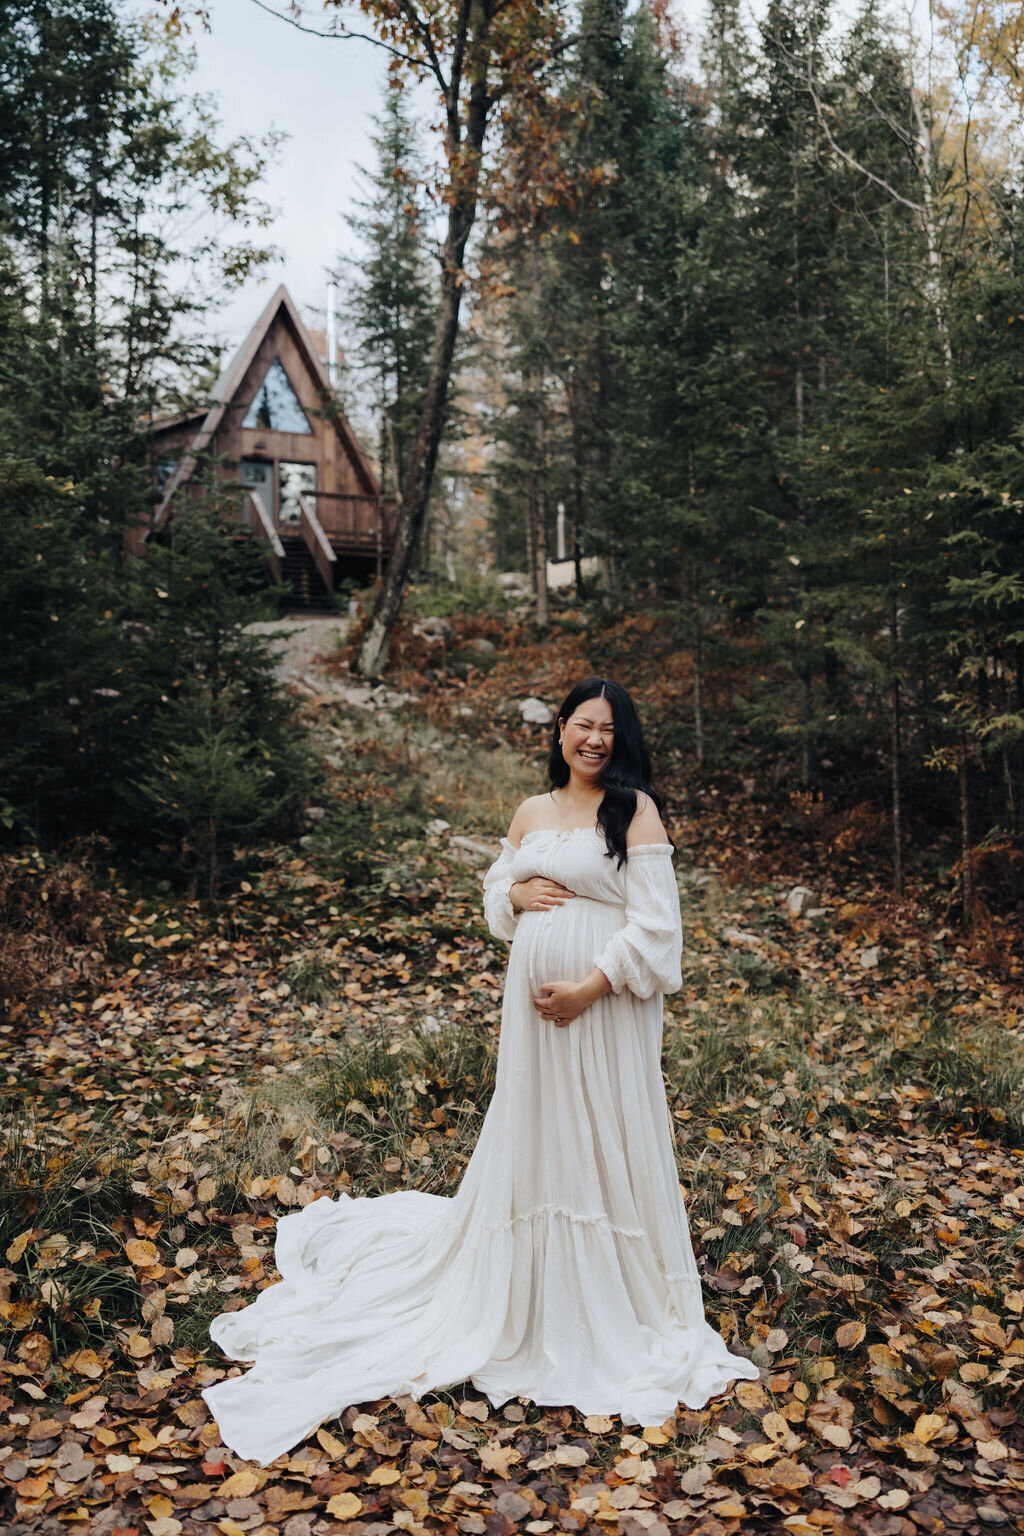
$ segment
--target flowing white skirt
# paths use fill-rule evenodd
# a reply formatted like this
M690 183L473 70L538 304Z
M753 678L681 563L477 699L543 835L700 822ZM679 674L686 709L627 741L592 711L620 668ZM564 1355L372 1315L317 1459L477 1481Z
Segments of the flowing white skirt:
M226 1444L241 1456L267 1464L347 1406L401 1393L415 1397L470 1380L496 1407L517 1395L547 1406L570 1405L585 1414L619 1414L626 1423L661 1424L682 1403L699 1408L736 1378L757 1379L754 1364L732 1354L704 1317L699 1280L677 1177L660 1062L663 999L610 994L562 1029L541 1019L530 1001L537 981L582 978L623 917L615 906L576 896L570 923L548 914L524 914L511 950L503 1008L496 1089L459 1189L451 1199L408 1190L371 1198L320 1199L278 1222L274 1259L283 1281L262 1291L249 1307L214 1318L209 1335L231 1358L255 1361L251 1370L202 1391Z

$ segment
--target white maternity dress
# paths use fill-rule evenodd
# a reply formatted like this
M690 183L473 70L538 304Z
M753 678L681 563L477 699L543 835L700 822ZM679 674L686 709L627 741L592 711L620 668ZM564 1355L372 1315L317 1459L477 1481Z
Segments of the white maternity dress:
M700 1284L676 1171L660 1064L663 994L680 988L681 922L670 844L636 845L620 870L597 828L527 832L518 851L504 838L500 856L484 877L484 909L493 934L512 941L503 1005L495 1091L457 1193L449 1198L408 1190L371 1198L321 1198L277 1223L275 1261L283 1278L243 1309L215 1317L210 1336L231 1358L255 1361L251 1370L202 1391L225 1443L241 1456L267 1464L348 1406L395 1394L421 1395L469 1380L497 1406L517 1395L546 1406L571 1405L584 1414L619 1414L626 1423L661 1424L682 1403L698 1408L735 1378L758 1379L757 1367L732 1353L704 1317ZM531 998L544 982L583 979L597 963L614 989L564 1028L539 1017ZM509 887L535 874L558 880L577 894L551 911L514 914Z

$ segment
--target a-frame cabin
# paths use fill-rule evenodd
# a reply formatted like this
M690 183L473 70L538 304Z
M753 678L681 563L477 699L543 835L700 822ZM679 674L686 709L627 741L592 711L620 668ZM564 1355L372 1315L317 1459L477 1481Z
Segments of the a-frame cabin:
M159 537L173 513L174 497L187 488L201 461L215 459L226 482L238 487L238 521L265 542L271 578L291 588L291 606L315 608L332 605L335 580L342 574L365 580L380 572L391 548L395 517L394 505L382 500L379 482L336 398L326 368L285 286L278 288L237 354L215 385L208 408L154 423L153 466L159 499L149 525L129 537L128 549L142 555L149 540Z

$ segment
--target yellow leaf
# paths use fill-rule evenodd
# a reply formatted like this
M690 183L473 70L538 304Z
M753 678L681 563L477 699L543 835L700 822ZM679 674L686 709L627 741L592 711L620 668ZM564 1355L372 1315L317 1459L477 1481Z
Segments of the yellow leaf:
M169 1516L173 1515L174 1504L165 1494L158 1494L149 1500L146 1507L154 1517Z
M206 1177L199 1181L196 1191L197 1196L200 1201L206 1203L213 1199L217 1193L218 1187L217 1181L210 1177Z
M80 1349L68 1357L65 1363L70 1370L77 1374L93 1380L100 1378L104 1373L105 1365L94 1349Z
M333 1496L326 1505L326 1513L339 1520L346 1520L354 1518L363 1509L363 1502L359 1497L349 1492L345 1492Z
M642 1438L649 1444L656 1446L660 1446L670 1443L670 1437L661 1426L646 1426L642 1432Z
M264 1485L265 1478L255 1471L248 1468L241 1468L226 1479L216 1489L217 1497L224 1498L249 1497Z
M151 1240L134 1238L128 1241L125 1246L125 1252L130 1262L137 1267L150 1267L159 1262L159 1254L155 1245Z
M397 1467L381 1465L374 1469L365 1480L369 1485L386 1486L400 1481L402 1475Z
M859 1321L852 1321L841 1324L836 1331L836 1342L839 1347L844 1349L854 1347L864 1339L866 1331L865 1324Z
M495 1472L503 1478L508 1478L510 1466L522 1460L521 1454L511 1446L502 1446L495 1440L479 1448L479 1455L480 1461L485 1470Z
M333 1459L342 1459L347 1452L347 1447L324 1427L317 1430L317 1438L320 1445Z
M21 1258L31 1237L33 1229L27 1229L15 1237L8 1246L6 1250L6 1259L13 1264Z
M610 1417L603 1415L592 1415L584 1418L584 1425L589 1433L600 1434L609 1433L613 1428L613 1421Z
M944 1427L947 1422L946 1416L941 1414L926 1413L919 1416L914 1426L913 1433L918 1440L928 1444Z

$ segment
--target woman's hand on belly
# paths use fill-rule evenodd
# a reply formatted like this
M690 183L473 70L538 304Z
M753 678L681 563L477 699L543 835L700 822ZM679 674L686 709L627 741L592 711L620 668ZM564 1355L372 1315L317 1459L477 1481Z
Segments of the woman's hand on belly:
M542 985L533 1000L534 1004L541 1016L559 1027L565 1026L582 1013L594 1002L612 990L610 981L599 968L595 967L582 982L558 981Z
M523 881L514 881L508 892L514 911L541 911L552 910L575 896L575 892L554 880L538 875Z

